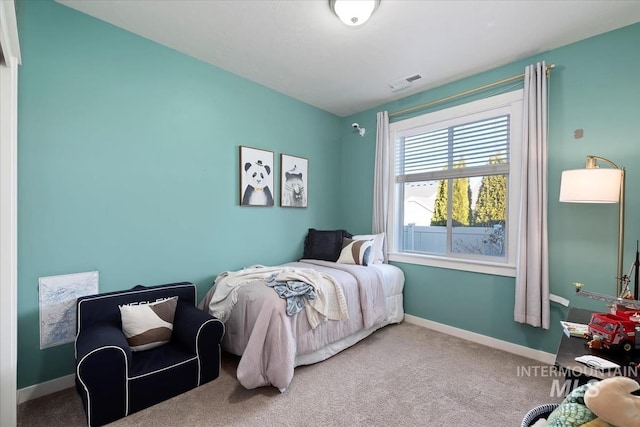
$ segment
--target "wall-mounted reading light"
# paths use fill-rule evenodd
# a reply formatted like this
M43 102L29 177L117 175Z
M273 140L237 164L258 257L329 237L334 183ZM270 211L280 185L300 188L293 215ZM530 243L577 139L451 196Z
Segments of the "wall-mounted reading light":
M353 123L352 126L353 129L359 133L361 137L364 137L366 132L366 129L362 127L360 127L358 123Z

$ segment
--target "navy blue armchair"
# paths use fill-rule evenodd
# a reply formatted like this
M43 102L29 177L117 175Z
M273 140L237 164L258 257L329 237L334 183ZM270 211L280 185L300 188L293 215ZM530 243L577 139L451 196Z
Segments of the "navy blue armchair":
M224 323L196 307L196 287L191 283L183 282L150 287L137 286L129 290L81 297L77 299L77 331L75 343L76 373L76 388L82 400L89 426L104 425L206 383L218 377L220 369L220 342L224 333ZM123 332L119 306L163 300L178 296L170 341L157 347L142 351L132 351Z

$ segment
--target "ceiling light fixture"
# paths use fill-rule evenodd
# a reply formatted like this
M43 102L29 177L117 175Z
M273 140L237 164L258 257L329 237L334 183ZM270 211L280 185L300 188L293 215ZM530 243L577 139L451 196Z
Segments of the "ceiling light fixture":
M370 17L379 4L381 0L329 0L330 8L339 18L342 22L349 26L358 26L364 24Z

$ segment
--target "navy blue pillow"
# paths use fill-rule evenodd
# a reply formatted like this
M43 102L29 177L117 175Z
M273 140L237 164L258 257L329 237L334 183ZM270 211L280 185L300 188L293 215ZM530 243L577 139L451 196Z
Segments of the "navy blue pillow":
M334 262L338 260L342 249L343 242L343 238L351 238L352 234L345 230L318 230L310 228L304 242L304 248L303 259L312 259L330 261Z

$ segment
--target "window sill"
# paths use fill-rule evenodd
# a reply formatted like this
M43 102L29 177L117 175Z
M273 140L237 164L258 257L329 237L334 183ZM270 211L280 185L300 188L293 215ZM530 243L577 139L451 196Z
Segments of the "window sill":
M428 255L424 255L393 252L388 255L390 261L435 267L449 269L495 275L512 277L516 277L516 269L515 265L472 260L462 260Z

